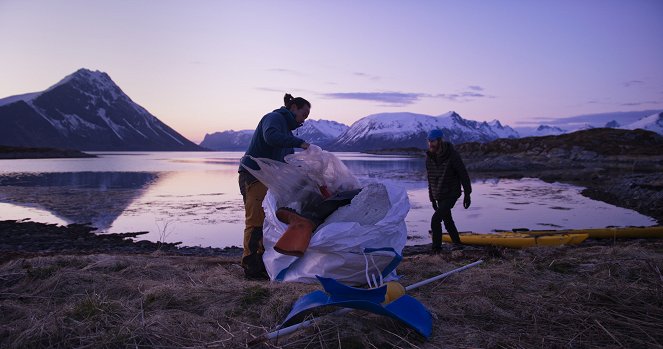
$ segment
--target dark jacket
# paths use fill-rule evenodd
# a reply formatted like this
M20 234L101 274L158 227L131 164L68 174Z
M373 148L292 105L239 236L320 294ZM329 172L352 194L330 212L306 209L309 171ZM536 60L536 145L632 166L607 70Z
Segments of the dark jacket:
M254 133L249 146L245 154L240 161L241 163L238 172L248 172L243 168L241 164L248 166L253 169L259 170L259 166L252 160L248 157L249 155L258 158L267 158L283 162L286 155L294 153L294 147L298 147L305 141L292 135L292 131L302 125L296 122L294 114L284 107L282 107L274 111L265 115L260 121Z
M450 142L443 142L442 151L437 153L426 152L426 166L428 181L429 197L431 201L449 198L457 198L461 196L461 184L466 195L470 194L472 190L469 176L463 162L458 153Z

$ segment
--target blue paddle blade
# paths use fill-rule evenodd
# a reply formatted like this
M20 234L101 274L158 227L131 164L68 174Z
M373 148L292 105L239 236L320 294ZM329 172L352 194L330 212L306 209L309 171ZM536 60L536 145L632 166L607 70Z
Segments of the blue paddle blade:
M282 326L295 316L305 311L322 306L336 306L363 310L393 318L402 322L414 329L428 339L432 331L432 319L428 310L415 298L405 295L386 305L382 305L386 291L386 286L374 289L362 289L350 287L342 284L333 279L317 277L326 292L318 290L303 296L296 301L291 311L283 322Z

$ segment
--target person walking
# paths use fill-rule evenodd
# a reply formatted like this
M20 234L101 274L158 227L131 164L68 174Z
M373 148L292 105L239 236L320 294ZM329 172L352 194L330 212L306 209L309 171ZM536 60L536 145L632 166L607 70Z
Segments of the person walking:
M239 174L239 185L245 208L245 224L241 264L244 269L246 277L250 279L268 279L262 258L264 251L262 239L263 234L262 230L265 214L261 206L267 191L267 187L247 171L244 165L259 171L259 165L249 157L266 158L283 162L286 155L294 153L294 148L308 149L309 145L306 141L293 135L292 131L301 126L309 115L311 104L305 99L301 97L294 98L289 94L284 95L284 106L263 116L258 125L251 140L249 147L240 161Z
M439 129L433 129L427 135L428 147L426 154L426 166L429 196L434 212L431 218L432 248L433 252L441 251L442 235L442 221L454 245L454 249L460 248L461 243L458 231L452 217L451 210L461 195L461 185L464 192L463 206L466 210L471 204L470 194L472 190L470 179L462 159L451 143L443 141L443 132Z

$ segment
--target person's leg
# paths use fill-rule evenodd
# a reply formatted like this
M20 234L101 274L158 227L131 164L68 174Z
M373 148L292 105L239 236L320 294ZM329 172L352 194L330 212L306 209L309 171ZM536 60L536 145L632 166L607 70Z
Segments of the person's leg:
M248 184L244 178L244 185L245 223L242 260L241 263L244 268L247 276L257 276L265 271L262 259L264 248L262 240L262 228L265 216L262 206L262 202L266 194L267 187L259 181L254 181ZM243 179L240 175L240 186Z
M431 218L431 223L432 245L432 249L437 250L441 249L442 237L442 216L439 207L433 214Z
M451 213L451 209L454 207L456 202L459 198L449 198L449 199L438 200L438 208L437 212L440 212L440 215L446 229L453 243L457 244L461 244L460 238Z

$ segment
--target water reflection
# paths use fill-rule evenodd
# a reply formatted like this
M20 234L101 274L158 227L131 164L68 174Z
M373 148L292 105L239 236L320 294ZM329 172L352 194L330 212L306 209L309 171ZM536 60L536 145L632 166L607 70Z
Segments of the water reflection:
M404 180L425 180L425 163L423 159L419 158L387 158L382 157L369 160L362 158L342 158L343 163L350 169L352 173L359 177L387 179Z
M136 198L141 195L143 190L157 179L158 175L154 173L132 172L60 172L58 173L25 173L7 174L0 176L0 198L3 202L26 207L36 207L47 211L67 223L89 223L102 230L108 229L112 224Z
M2 160L0 171L0 219L31 219L48 223L91 223L104 232L149 231L143 238L154 241L181 242L185 245L222 246L241 245L244 215L243 204L237 185L237 167L241 152L156 152L152 153L98 153L98 158L86 159ZM459 202L452 212L460 231L489 232L496 229L529 228L584 228L633 225L653 225L655 221L636 212L589 199L580 195L581 188L566 184L548 183L532 178L502 180L494 178L476 178L471 175L473 182L472 207L466 211ZM375 181L401 186L407 191L411 206L406 222L409 236L408 244L428 243L429 222L432 210L428 197L424 160L420 158L381 156L351 153L338 153L339 157L358 178L362 184Z

